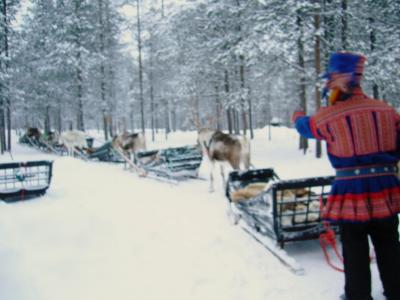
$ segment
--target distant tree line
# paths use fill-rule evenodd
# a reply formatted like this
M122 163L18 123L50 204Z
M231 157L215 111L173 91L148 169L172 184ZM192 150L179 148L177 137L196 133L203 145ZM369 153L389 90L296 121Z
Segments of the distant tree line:
M19 1L1 0L0 65L0 143L2 151L10 148L7 132L12 128L39 127L45 131L75 128L82 130L96 128L103 130L106 140L119 131L151 129L153 140L157 130L164 129L167 135L170 131L210 127L253 135L253 128L265 127L275 116L290 126L290 114L296 107L311 112L322 106L320 73L324 71L330 53L339 50L353 51L365 54L368 58L366 75L363 84L365 91L376 98L383 99L398 107L400 91L400 48L397 43L400 33L400 2L395 0L207 0L189 1L183 6L174 5L167 0L32 0L28 14L17 27L12 23L19 9ZM131 30L136 45L130 53L120 39L121 33ZM121 14L121 8L127 5L137 10L135 16L128 19ZM306 140L300 140L299 147L305 150L308 146ZM320 144L316 152L320 156Z

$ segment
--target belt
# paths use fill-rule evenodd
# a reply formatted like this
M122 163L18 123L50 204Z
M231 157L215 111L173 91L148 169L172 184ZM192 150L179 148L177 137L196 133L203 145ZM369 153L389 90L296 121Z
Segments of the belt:
M347 168L336 169L336 178L341 179L343 179L347 177L352 178L357 177L355 178L366 177L378 176L387 175L396 175L398 171L398 169L396 165L379 165L375 166L362 166Z

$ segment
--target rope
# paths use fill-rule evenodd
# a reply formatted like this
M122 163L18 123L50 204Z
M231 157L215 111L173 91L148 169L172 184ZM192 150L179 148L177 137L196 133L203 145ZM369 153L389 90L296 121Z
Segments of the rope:
M329 266L333 268L335 270L340 272L344 272L344 269L340 267L334 265L331 260L328 250L328 247L331 246L334 252L338 258L342 263L343 265L344 260L338 250L336 241L336 237L335 233L332 229L327 222L324 222L325 233L321 233L319 237L320 245L323 251L325 259Z
M320 245L324 254L325 259L328 265L338 272L344 272L344 268L339 267L334 265L331 260L328 250L329 245L331 247L338 258L342 263L343 265L344 260L342 256L338 250L336 240L336 235L334 231L330 226L329 223L324 221L323 223L323 227L326 231L324 233L320 233L319 239L320 243ZM321 194L320 201L320 210L322 213L324 206L324 204L322 200L322 196Z
M330 266L335 270L340 272L344 272L344 269L334 265L331 261L331 259L328 252L328 246L331 246L337 257L342 263L343 265L344 261L344 260L342 256L338 250L336 240L336 235L334 231L330 226L328 222L324 221L323 224L323 228L325 229L325 233L320 233L319 239L321 248L322 248L324 255L325 258L329 266ZM324 206L322 199L322 195L320 198L320 209L322 213ZM373 255L370 255L370 262L371 262L375 259Z

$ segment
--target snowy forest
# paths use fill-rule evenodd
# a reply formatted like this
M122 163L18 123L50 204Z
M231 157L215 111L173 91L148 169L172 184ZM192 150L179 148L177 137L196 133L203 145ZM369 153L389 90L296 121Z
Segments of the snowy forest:
M183 0L2 0L0 31L0 143L2 152L10 148L11 130L37 127L44 131L74 129L84 130L95 129L103 131L106 140L120 131L147 131L153 140L157 131L193 130L200 127L210 127L253 136L253 129L263 127L276 117L289 126L291 114L297 107L311 113L325 104L321 96L321 76L330 53L339 50L354 51L368 56L363 88L367 94L390 103L396 107L400 106L400 2L395 0Z

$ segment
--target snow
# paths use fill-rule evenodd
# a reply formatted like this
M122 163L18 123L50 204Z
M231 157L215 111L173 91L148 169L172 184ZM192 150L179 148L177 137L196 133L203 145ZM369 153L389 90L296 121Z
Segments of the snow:
M327 266L317 241L289 243L284 250L306 269L304 275L295 275L244 231L230 222L227 216L227 204L221 182L216 179L214 193L208 193L208 182L204 180L191 180L177 185L140 177L119 165L81 160L41 153L24 145L14 144L13 161L43 160L54 160L53 177L50 187L45 195L33 200L8 204L0 202L0 300L91 300L128 299L155 300L163 299L184 300L202 300L206 299L233 300L290 299L325 300L338 299L343 289L343 275ZM253 164L258 168L273 167L280 177L286 179L329 175L333 174L326 157L314 159L313 143L305 156L297 149L298 137L294 130L283 127L273 127L271 140L267 140L267 128L257 130L252 145ZM151 149L195 144L196 132L178 132L170 135L168 141L160 132L156 142L146 141ZM373 263L373 299L384 300L375 263ZM199 173L203 177L208 177L208 164L204 162ZM0 157L1 162L12 162L9 153Z

